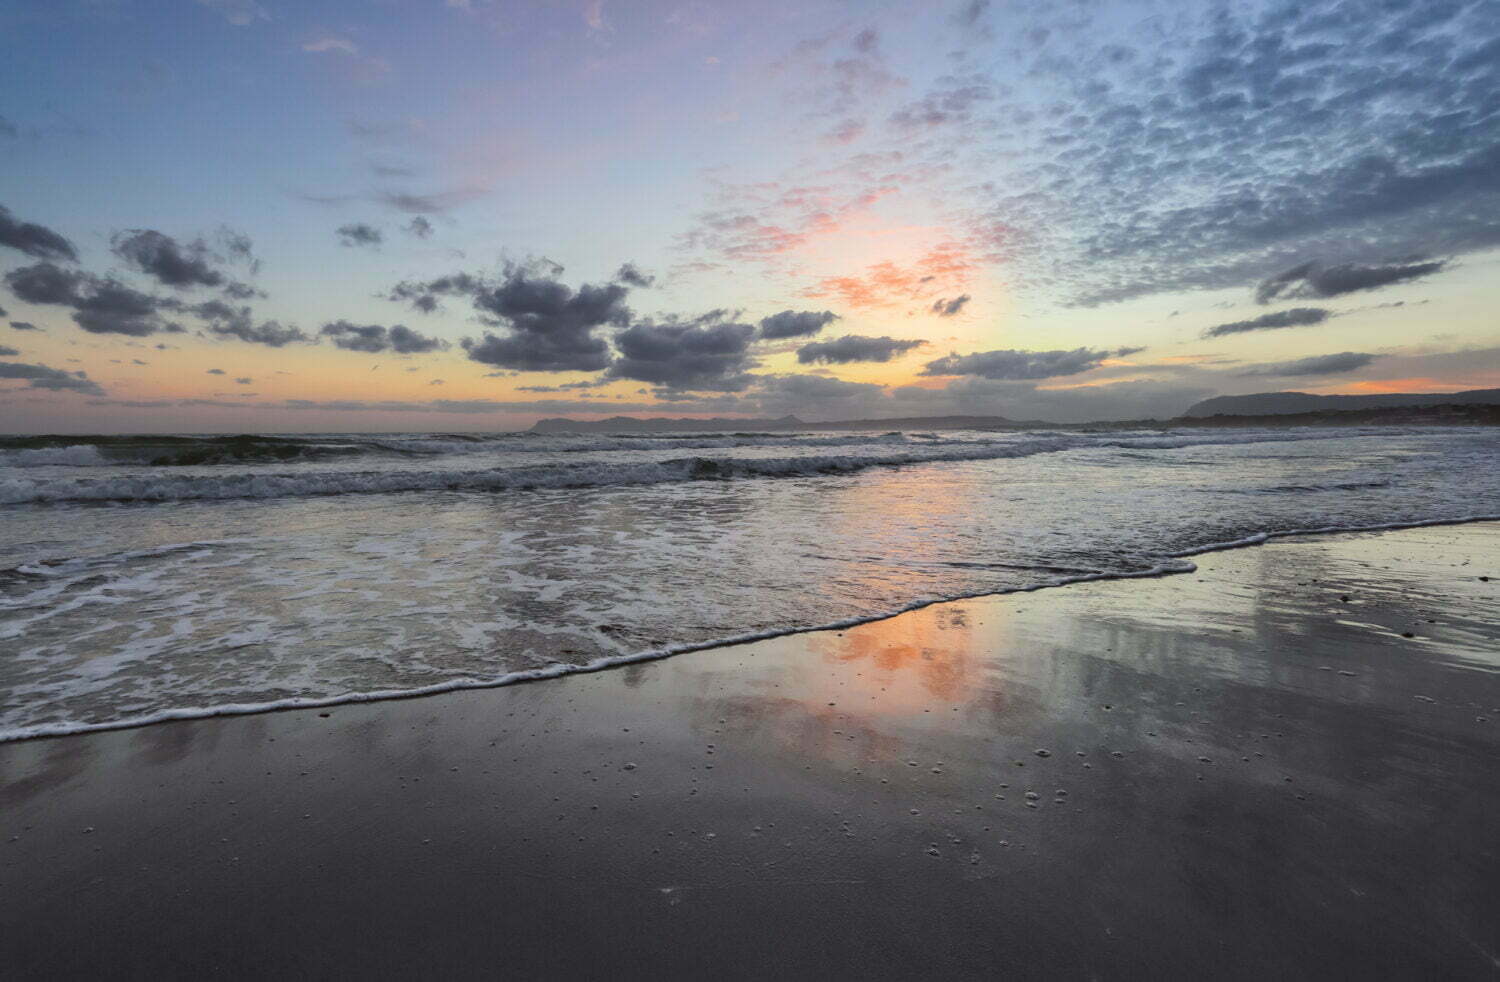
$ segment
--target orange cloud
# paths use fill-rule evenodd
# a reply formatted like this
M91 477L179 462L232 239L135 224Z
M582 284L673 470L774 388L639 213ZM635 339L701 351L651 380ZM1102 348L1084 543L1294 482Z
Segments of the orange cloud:
M963 245L949 241L935 246L910 266L902 267L887 261L871 265L864 276L829 277L803 291L802 295L811 298L836 298L852 309L891 306L961 289L968 284L976 265Z

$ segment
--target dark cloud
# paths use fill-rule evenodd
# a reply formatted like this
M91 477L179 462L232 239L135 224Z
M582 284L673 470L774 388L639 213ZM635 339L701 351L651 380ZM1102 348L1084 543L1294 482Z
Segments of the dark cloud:
M928 343L924 340L914 339L895 339L888 336L876 337L853 335L845 335L831 341L809 343L799 348L797 354L798 362L805 364L843 364L855 362L887 362L898 355Z
M314 340L297 327L284 325L274 320L266 320L257 325L248 306L234 307L219 300L211 300L195 306L189 309L205 322L210 332L221 337L231 337L247 342L279 348L291 343L310 342Z
M95 382L88 380L85 371L69 372L38 364L6 363L0 362L0 380L13 379L28 380L28 388L64 391L74 391L99 396L105 395L104 390Z
M1447 264L1444 260L1423 262L1402 262L1379 265L1365 265L1347 264L1329 267L1321 267L1313 263L1304 264L1267 279L1256 290L1256 301L1263 304L1275 299L1326 298L1354 292L1374 289L1427 276L1443 270Z
M73 320L84 330L93 333L113 333L136 337L142 337L170 328L159 319L158 312L164 309L178 309L173 302L145 294L112 280L103 280L94 283L91 291L74 302Z
M43 330L30 322L20 321L10 321L9 324L12 329L20 331L39 331Z
M0 137L15 139L19 138L19 129L7 118L0 115Z
M967 294L962 294L950 300L942 298L935 301L931 307L932 312L942 317L949 317L957 315L972 298Z
M1274 363L1255 365L1235 373L1242 377L1283 376L1314 376L1350 372L1367 366L1381 356L1369 353L1344 352Z
M199 286L218 287L225 283L226 277L213 266L214 258L201 240L185 247L169 236L158 231L137 229L119 233L111 240L114 253L135 268L165 285L181 289Z
M485 334L481 340L464 339L463 346L472 360L499 367L530 371L596 371L608 367L611 361L608 343L594 332L608 325L625 327L633 315L623 302L629 290L621 284L583 285L576 291L532 267L510 266L500 285L479 287L472 296L475 308L509 329L506 335Z
M1147 350L1146 346L1128 346L1117 349L1114 353L1114 357L1118 358L1122 358Z
M762 319L759 323L760 338L768 340L813 336L829 323L839 319L839 316L830 311L794 311L789 309Z
M444 340L425 336L403 325L395 325L389 328L379 325L356 325L343 320L324 325L319 333L333 338L336 346L347 350L374 353L390 351L399 354L425 353L448 349L449 343Z
M224 296L237 300L244 300L258 298L264 298L267 294L251 285L231 280L226 283L223 289Z
M249 377L239 377L234 380L237 384L244 385L248 385L253 383L253 378Z
M425 281L402 281L390 290L386 298L395 302L408 302L416 309L424 313L431 313L438 309L440 296L474 296L488 286L482 277L466 273L457 273Z
M0 357L13 357L20 354L20 350L3 345L0 345Z
M215 375L219 375L221 376L226 374L225 370L218 368L215 368L207 370L206 374Z
M647 288L654 286L656 277L645 273L634 264L626 261L615 274L614 280L632 287Z
M68 240L57 232L36 223L17 221L7 207L0 205L0 244L20 251L37 259L77 261L76 249Z
M755 363L748 351L757 331L753 325L718 321L712 316L687 323L639 323L617 334L614 340L622 356L610 368L609 377L644 381L667 390L733 392L744 390L753 381L747 372Z
M6 275L6 281L13 294L25 302L42 305L71 305L76 302L81 291L92 279L89 275L78 271L64 269L50 262L41 262L33 265L9 271Z
M406 232L422 239L427 239L433 234L434 228L430 220L421 215L415 215L405 227Z
M1292 308L1287 310L1266 314L1256 318L1218 325L1204 331L1204 337L1217 337L1253 331L1313 325L1321 323L1334 314L1331 310L1320 308Z
M1080 348L1071 350L1034 351L996 350L965 355L951 354L927 363L921 374L931 376L946 376L969 375L991 380L1034 380L1078 374L1096 367L1110 356L1110 352Z
M363 223L350 223L339 227L336 232L340 240L340 244L347 247L378 246L383 240L383 235L376 227Z
M79 271L63 269L47 261L6 273L6 281L17 297L30 303L72 307L74 321L83 329L92 333L114 333L140 337L172 328L157 316L164 310L179 310L182 306L176 301L144 294L112 279L104 279Z

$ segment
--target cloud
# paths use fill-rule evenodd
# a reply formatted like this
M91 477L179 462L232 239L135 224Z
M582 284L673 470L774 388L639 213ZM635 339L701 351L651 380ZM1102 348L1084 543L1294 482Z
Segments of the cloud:
M255 0L195 0L199 5L222 14L229 23L236 26L246 26L257 20L270 20L269 13Z
M1264 280L1256 290L1256 301L1263 304L1276 299L1326 298L1354 292L1374 289L1431 275L1445 269L1446 261L1428 261L1363 266L1352 263L1324 268L1309 262Z
M335 345L346 350L374 353L390 351L399 354L425 353L448 349L449 343L444 340L425 336L400 324L387 328L380 325L356 325L343 320L323 325L320 334L334 338Z
M1069 350L1035 351L1009 350L996 350L961 356L955 353L926 363L921 374L929 376L973 375L992 380L1034 380L1078 374L1099 366L1112 353L1084 348Z
M508 328L508 333L499 336L486 332L481 340L464 339L463 346L471 360L499 367L530 371L596 371L608 367L611 361L608 343L594 332L607 325L622 327L630 322L632 314L624 302L629 289L619 284L583 285L577 291L529 267L511 265L500 285L479 287L473 294L474 307L483 315L489 315Z
M1206 330L1203 337L1217 337L1253 331L1312 325L1321 323L1334 314L1331 310L1320 308L1293 308L1286 310L1267 314L1251 319L1217 325Z
M386 298L394 302L408 302L416 309L425 313L431 313L438 309L440 296L473 296L487 287L486 281L479 275L460 272L435 278L427 281L402 281L391 289Z
M207 370L206 374L215 375L219 375L221 376L226 374L225 370L218 368L215 368Z
M804 296L820 298L836 297L849 307L865 309L902 304L925 299L935 294L964 287L978 266L964 245L954 242L945 242L929 250L910 266L903 266L887 261L868 266L864 275L828 277L802 292Z
M63 391L74 391L99 396L105 395L104 390L95 382L88 380L85 371L69 372L38 364L10 363L0 362L0 380L28 380L28 388Z
M0 357L13 357L20 354L20 350L3 345L0 345Z
M941 317L951 317L957 315L972 298L967 294L962 294L950 300L941 298L932 303L931 311Z
M1325 375L1350 372L1367 366L1381 356L1369 353L1343 352L1274 363L1254 365L1236 373L1240 377L1272 376L1276 377Z
M756 331L755 327L747 324L716 321L717 313L685 323L666 323L642 322L618 333L614 340L622 356L610 367L608 378L641 380L669 390L731 392L744 390L752 381L747 371L756 364L748 352Z
M239 377L234 380L237 384L244 385L248 385L253 383L253 378L249 377Z
M180 288L189 288L197 286L216 287L223 285L226 278L210 264L212 257L202 240L184 248L173 238L155 230L129 230L116 234L111 240L114 253L139 271L143 272L165 285Z
M807 344L798 349L797 357L800 364L843 364L855 362L889 362L892 358L928 343L924 340L914 339L909 340L895 339L888 336L876 337L856 335L844 335L835 340Z
M34 223L17 221L7 207L0 205L0 244L20 251L31 257L44 260L78 261L75 247L62 235L44 226Z
M81 289L91 281L90 275L77 271L64 269L50 262L42 262L9 271L6 275L6 281L13 294L23 301L41 305L71 305L77 302Z
M840 318L831 311L796 311L788 309L764 318L759 323L760 338L768 340L814 336L828 324Z
M620 266L614 277L615 281L637 288L648 288L654 285L656 277L640 270L634 263L626 262Z
M953 13L952 20L958 27L966 29L972 29L976 27L980 19L990 6L990 0L970 0Z
M11 139L19 139L19 132L16 126L6 117L0 115L0 137Z
M339 227L336 232L340 240L340 244L346 247L377 246L383 241L383 235L376 227L363 223L350 223Z
M358 55L359 49L353 42L347 39L334 37L325 37L308 43L304 43L301 47L304 52L319 53L335 51L350 55Z
M434 228L430 220L421 215L415 215L404 228L410 234L422 239L427 239L433 234Z
M24 321L10 321L9 324L12 329L20 331L38 331L43 330L34 324Z
M279 348L291 343L304 343L315 340L296 327L284 325L274 320L265 320L256 326L249 306L234 307L219 300L210 300L188 309L205 321L210 332L221 337L231 337L247 342Z
M471 186L426 194L417 194L401 192L378 192L372 196L373 200L386 205L395 210L410 213L440 214L456 206L481 197L488 193L488 187Z
M889 118L890 123L897 128L909 131L935 128L949 124L966 125L972 123L974 113L979 104L994 101L997 93L986 76L976 74L959 77L945 76L938 80L935 89L923 97L893 112Z

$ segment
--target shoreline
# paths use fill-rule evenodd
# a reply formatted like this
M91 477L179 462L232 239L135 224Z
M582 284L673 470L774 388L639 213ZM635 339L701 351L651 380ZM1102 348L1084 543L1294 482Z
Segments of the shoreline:
M1489 834L1500 797L1500 522L1289 538L1208 555L1194 574L953 601L846 629L786 636L582 675L570 685L520 685L302 711L204 719L0 744L0 959L21 976L358 975L480 976L831 977L1399 977L1493 978L1500 961L1500 847Z
M1350 535L1499 522L1500 515L1480 515L1459 518L1354 526L1333 526L1300 530L1274 530L1167 554L1163 559L1187 561L1179 569L1160 564L1144 570L1119 573L1082 574L1002 591L987 591L913 602L896 610L821 624L747 633L630 654L610 656L579 665L560 663L542 668L520 671L489 679L457 679L411 689L349 693L324 697L295 697L267 702L166 710L143 717L87 724L43 724L0 732L0 745L141 728L169 723L317 709L424 698L458 692L487 690L607 671L631 665L659 661L685 654L735 647L780 638L843 630L888 620L941 605L1026 594L1087 583L1168 577L1196 572L1191 557L1260 546L1270 542L1307 536Z

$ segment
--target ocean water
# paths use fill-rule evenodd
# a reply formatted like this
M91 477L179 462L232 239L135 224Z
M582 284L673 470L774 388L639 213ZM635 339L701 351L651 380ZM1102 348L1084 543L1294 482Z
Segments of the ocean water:
M288 705L329 704L551 676L748 638L872 619L942 599L1050 586L1085 578L1190 571L1193 552L1272 535L1500 517L1500 432L1486 429L1342 429L674 434L631 437L439 434L189 437L0 438L0 740Z

